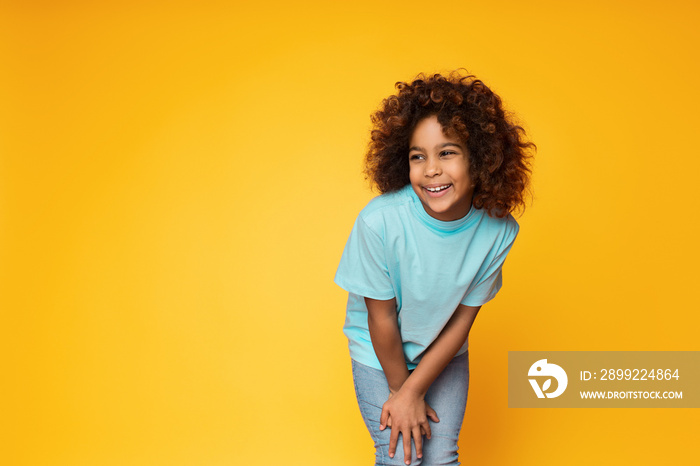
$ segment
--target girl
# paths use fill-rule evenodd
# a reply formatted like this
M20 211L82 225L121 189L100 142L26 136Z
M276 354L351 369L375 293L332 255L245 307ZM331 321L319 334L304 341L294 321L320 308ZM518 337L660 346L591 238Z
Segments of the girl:
M418 464L429 465L458 464L457 443L466 406L468 385L468 335L480 307L495 296L502 284L502 266L519 230L511 212L522 207L529 178L529 157L534 145L526 141L524 130L507 119L498 96L475 77L454 72L447 75L418 76L412 83L397 83L398 94L386 98L371 119L374 126L366 160L366 174L382 193L360 212L343 253L334 281L349 293L344 331L348 338L356 393L361 413L375 443L377 465Z

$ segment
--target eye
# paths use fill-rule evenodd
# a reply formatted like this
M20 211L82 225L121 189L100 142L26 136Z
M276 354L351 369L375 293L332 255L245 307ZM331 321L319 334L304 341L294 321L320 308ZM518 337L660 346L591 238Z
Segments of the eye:
M445 150L440 152L440 156L443 157L453 155L455 155L457 152L450 150Z
M420 154L416 153L409 155L409 159L410 161L419 160L423 158L424 157Z

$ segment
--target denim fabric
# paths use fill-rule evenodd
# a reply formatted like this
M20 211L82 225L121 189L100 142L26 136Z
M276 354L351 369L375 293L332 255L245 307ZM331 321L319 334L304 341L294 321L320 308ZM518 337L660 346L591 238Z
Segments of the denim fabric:
M459 465L457 449L458 438L465 412L468 392L469 374L468 352L454 358L433 383L426 394L425 400L436 412L440 420L438 424L429 419L432 435L431 439L423 438L423 459L416 458L415 446L412 441L411 466ZM383 371L369 367L352 360L352 368L356 394L362 416L375 444L377 466L390 465L401 465L405 466L401 434L394 458L389 458L390 427L380 432L379 425L382 407L389 397L389 387Z

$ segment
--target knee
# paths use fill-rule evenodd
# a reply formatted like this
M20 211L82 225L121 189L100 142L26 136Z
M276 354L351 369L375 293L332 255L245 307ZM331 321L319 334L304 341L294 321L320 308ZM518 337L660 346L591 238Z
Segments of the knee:
M423 466L459 465L458 456L458 449L457 438L451 438L433 435L431 439L425 443L424 451Z
M398 447L393 458L389 457L389 443L375 443L376 452L375 457L375 466L408 466L405 462L403 448L401 445ZM411 449L411 461L410 466L419 466L423 465L424 458L417 458L416 453L415 446L412 442Z

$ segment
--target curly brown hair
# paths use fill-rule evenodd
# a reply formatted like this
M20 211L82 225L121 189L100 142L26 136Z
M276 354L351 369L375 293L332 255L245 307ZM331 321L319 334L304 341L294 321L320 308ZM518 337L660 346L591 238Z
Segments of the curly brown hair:
M382 193L395 191L409 184L409 142L417 123L427 117L435 115L445 132L453 132L466 143L469 154L470 176L476 184L472 204L477 208L486 210L490 216L502 217L525 207L525 196L528 189L531 170L530 159L536 147L532 142L527 141L524 129L513 123L503 110L501 99L476 77L456 70L445 76L435 74L428 76L420 74L411 83L397 82L398 94L384 99L380 108L371 117L372 125L371 140L365 161L365 173Z

